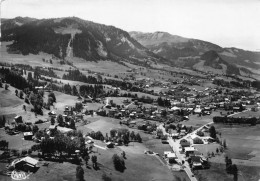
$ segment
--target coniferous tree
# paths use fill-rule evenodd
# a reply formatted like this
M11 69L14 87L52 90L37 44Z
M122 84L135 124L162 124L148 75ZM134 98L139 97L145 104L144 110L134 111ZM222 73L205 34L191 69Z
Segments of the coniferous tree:
M215 139L216 139L216 131L214 126L211 126L209 130L210 136L211 137Z
M83 181L84 179L84 172L83 168L79 165L78 167L77 165L76 172L76 180L79 181Z

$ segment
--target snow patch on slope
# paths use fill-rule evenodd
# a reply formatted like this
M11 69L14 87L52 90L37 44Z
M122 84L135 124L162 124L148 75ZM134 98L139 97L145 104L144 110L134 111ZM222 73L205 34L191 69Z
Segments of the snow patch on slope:
M127 42L130 47L134 49L135 49L135 47L126 37L122 37L121 40L123 42Z
M164 50L161 48L157 50L152 51L156 54L162 52Z
M107 57L107 53L108 54L104 46L103 47L103 43L101 41L97 41L98 48L97 49L98 54L103 57Z
M219 54L226 56L231 57L232 57L236 58L237 56L232 52L225 51Z
M23 24L23 23L15 21L15 24L19 26L22 26Z

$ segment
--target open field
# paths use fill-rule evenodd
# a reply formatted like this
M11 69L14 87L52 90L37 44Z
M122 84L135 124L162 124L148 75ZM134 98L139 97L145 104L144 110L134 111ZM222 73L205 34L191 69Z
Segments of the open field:
M221 156L217 156L209 159L211 165L210 169L205 170L201 170L195 171L195 174L199 181L209 181L207 180L214 181L233 181L233 175L229 174L226 173L225 166L224 157L225 153ZM236 159L232 159L233 164L236 164L238 169L238 181L259 181L260 177L260 167L258 166L250 166L250 164L244 165L239 164L237 160Z
M123 65L119 64L115 62L107 61L100 61L96 62L92 61L88 61L82 60L75 58L75 61L74 59L73 64L77 67L81 69L84 69L89 70L95 72L99 72L107 74L111 74L114 75L120 73L125 72L130 69L129 68Z
M128 156L127 157L126 163L130 157L132 159L136 159L140 160L136 163L131 163L130 169L131 168L139 169L137 165L135 165L142 163L145 167L153 170L153 174L151 174L149 179L158 180L169 180L168 176L171 171L157 159L152 156L146 155L144 153L145 150L151 150L160 154L163 155L163 152L171 150L168 144L162 144L160 139L154 139L154 135L149 135L134 129L129 129L129 131L139 132L143 140L143 144L137 143L130 143L128 147L123 146L115 148L120 150L125 151ZM91 130L97 131L101 131L104 136L107 132L109 136L109 134L111 129L122 128L129 128L123 125L121 127L118 120L110 118L100 117L100 119L96 119L95 121L88 124L83 127L78 127L78 130L82 130L83 134L85 134ZM173 175L188 180L187 174L180 172L173 172ZM161 173L162 170L167 174L162 177ZM139 172L152 172L147 170L141 169L143 170ZM139 173L135 175L146 175L149 173L143 174L144 173ZM148 180L141 177L136 180ZM152 168L157 165L157 169L150 168L152 164ZM94 117L99 118L99 115Z
M220 131L222 135L221 137L226 140L228 148L227 153L227 155L233 158L245 160L258 161L260 160L260 135L259 128L260 130L260 125L252 126L234 126L234 125L231 127L227 125L217 124L215 124L216 130Z
M7 118L7 124L9 119L10 123L16 115L18 115L22 116L24 121L33 123L37 120L41 119L46 121L48 117L47 113L50 111L43 109L43 115L37 115L36 117L34 113L30 111L32 107L32 105L26 104L23 99L16 97L14 92L15 90L14 88L10 86L8 91L1 89L0 96L5 98L0 100L2 105L7 105L9 106L2 107L0 110L0 116L4 114ZM76 96L72 96L68 95L58 92L54 91L57 101L58 102L53 104L55 104L55 108L54 110L58 113L62 114L65 106L68 105L72 105L74 106L76 102L77 101ZM48 95L49 94L45 93L44 98L45 102L47 101ZM26 106L27 111L23 111L23 105L27 105Z
M124 172L119 172L115 170L113 165L112 158L113 154L117 154L120 155L122 151L121 149L116 149L104 150L100 149L97 153L93 153L97 156L99 169L95 171L91 166L87 168L83 165L85 180L98 181L102 180L102 175L105 174L109 177L114 181L126 180L135 181L145 181L149 180L160 181L170 181L187 180L187 178L183 177L183 173L174 172L170 171L167 167L162 165L159 161L152 156L148 156L140 153L135 153L126 150L126 157L125 164L126 168ZM48 167L42 166L43 161L38 164L42 167L34 174L30 176L29 180L36 181L49 181L76 180L76 165L67 162L61 163L49 162ZM11 181L11 177L0 176L1 180ZM0 169L4 168L5 164L0 164ZM88 164L91 165L91 160Z
M195 171L195 174L199 181L233 181L233 177L232 175L228 175L225 171L225 164L215 163L211 163L211 167L210 169L202 170Z
M212 154L210 153L214 152L212 153L216 154L216 149L221 147L220 146L220 145L216 143L212 143L210 144L194 145L194 146L199 152L205 156L207 156L208 153Z
M256 111L257 112L253 111L250 111L242 112L231 117L246 117L244 118L251 117L258 117L256 118L260 117L260 110Z
M14 107L23 103L23 100L22 100L16 96L15 97L14 91L12 94L12 90L8 90L0 89L1 93L0 91L0 106L1 108L6 107L12 106Z
M195 127L199 127L206 124L211 122L213 121L213 117L215 116L219 116L221 111L212 111L212 114L211 115L207 115L199 117L198 114L192 115L192 113L189 117L189 120L181 122L182 124Z
M24 149L27 149L31 148L32 145L35 144L33 141L23 140L23 136L22 134L12 135L13 136L5 134L5 131L3 127L1 130L0 128L0 138L1 140L5 140L9 142L9 149L15 149L20 150L20 151Z
M72 67L68 65L60 65L59 61L61 60L52 59L52 56L50 54L42 53L38 54L40 55L36 55L30 54L25 56L21 54L12 54L7 53L6 48L6 46L11 44L11 42L2 42L1 49L2 59L1 57L0 62L6 62L16 64L23 64L32 66L49 67L57 68L65 70L69 70L70 68L75 69ZM43 57L46 60L50 60L51 58L53 62L53 64L51 64L45 61L45 62L42 61Z

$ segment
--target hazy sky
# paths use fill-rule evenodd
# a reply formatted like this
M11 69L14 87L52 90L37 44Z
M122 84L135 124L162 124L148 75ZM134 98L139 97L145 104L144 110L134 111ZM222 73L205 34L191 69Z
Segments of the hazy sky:
M236 47L251 50L256 50L260 51L260 0L6 0L2 5L2 18L13 18L17 16L26 16L38 18L48 18L74 16L99 23L116 26L127 31L140 31L144 32L165 31L173 34L191 38L195 38L212 42L224 47Z

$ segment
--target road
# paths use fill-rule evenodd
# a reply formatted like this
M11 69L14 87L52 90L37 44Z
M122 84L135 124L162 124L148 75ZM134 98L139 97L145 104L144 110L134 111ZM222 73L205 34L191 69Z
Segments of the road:
M180 148L179 150L180 144L180 140L173 141L173 139L169 137L168 138L168 142L170 146L175 153L178 158L180 161L184 161L186 162L184 164L185 168L184 166L184 171L186 172L188 176L191 181L197 181L197 180L193 175L193 173L192 173L188 163L189 162L185 161L185 159L185 155L180 153ZM168 135L168 134L165 130L165 129L161 123L158 128L162 130L164 135Z
M197 133L200 130L206 125L214 124L213 123L213 121L212 121L198 128L192 132L188 134L182 138L174 141L171 137L168 137L168 142L170 146L175 153L178 158L180 161L184 161L184 170L187 174L190 180L193 181L197 181L197 180L194 176L194 175L191 170L189 166L189 164L185 159L185 154L181 154L180 151L180 146L181 148L180 141L181 139L185 139L190 136ZM163 126L163 124L161 124L157 127L162 130L164 135L168 135L168 134ZM237 114L241 113L242 112L238 112L227 116L229 117L234 115ZM244 110L243 112L250 111L248 110Z

